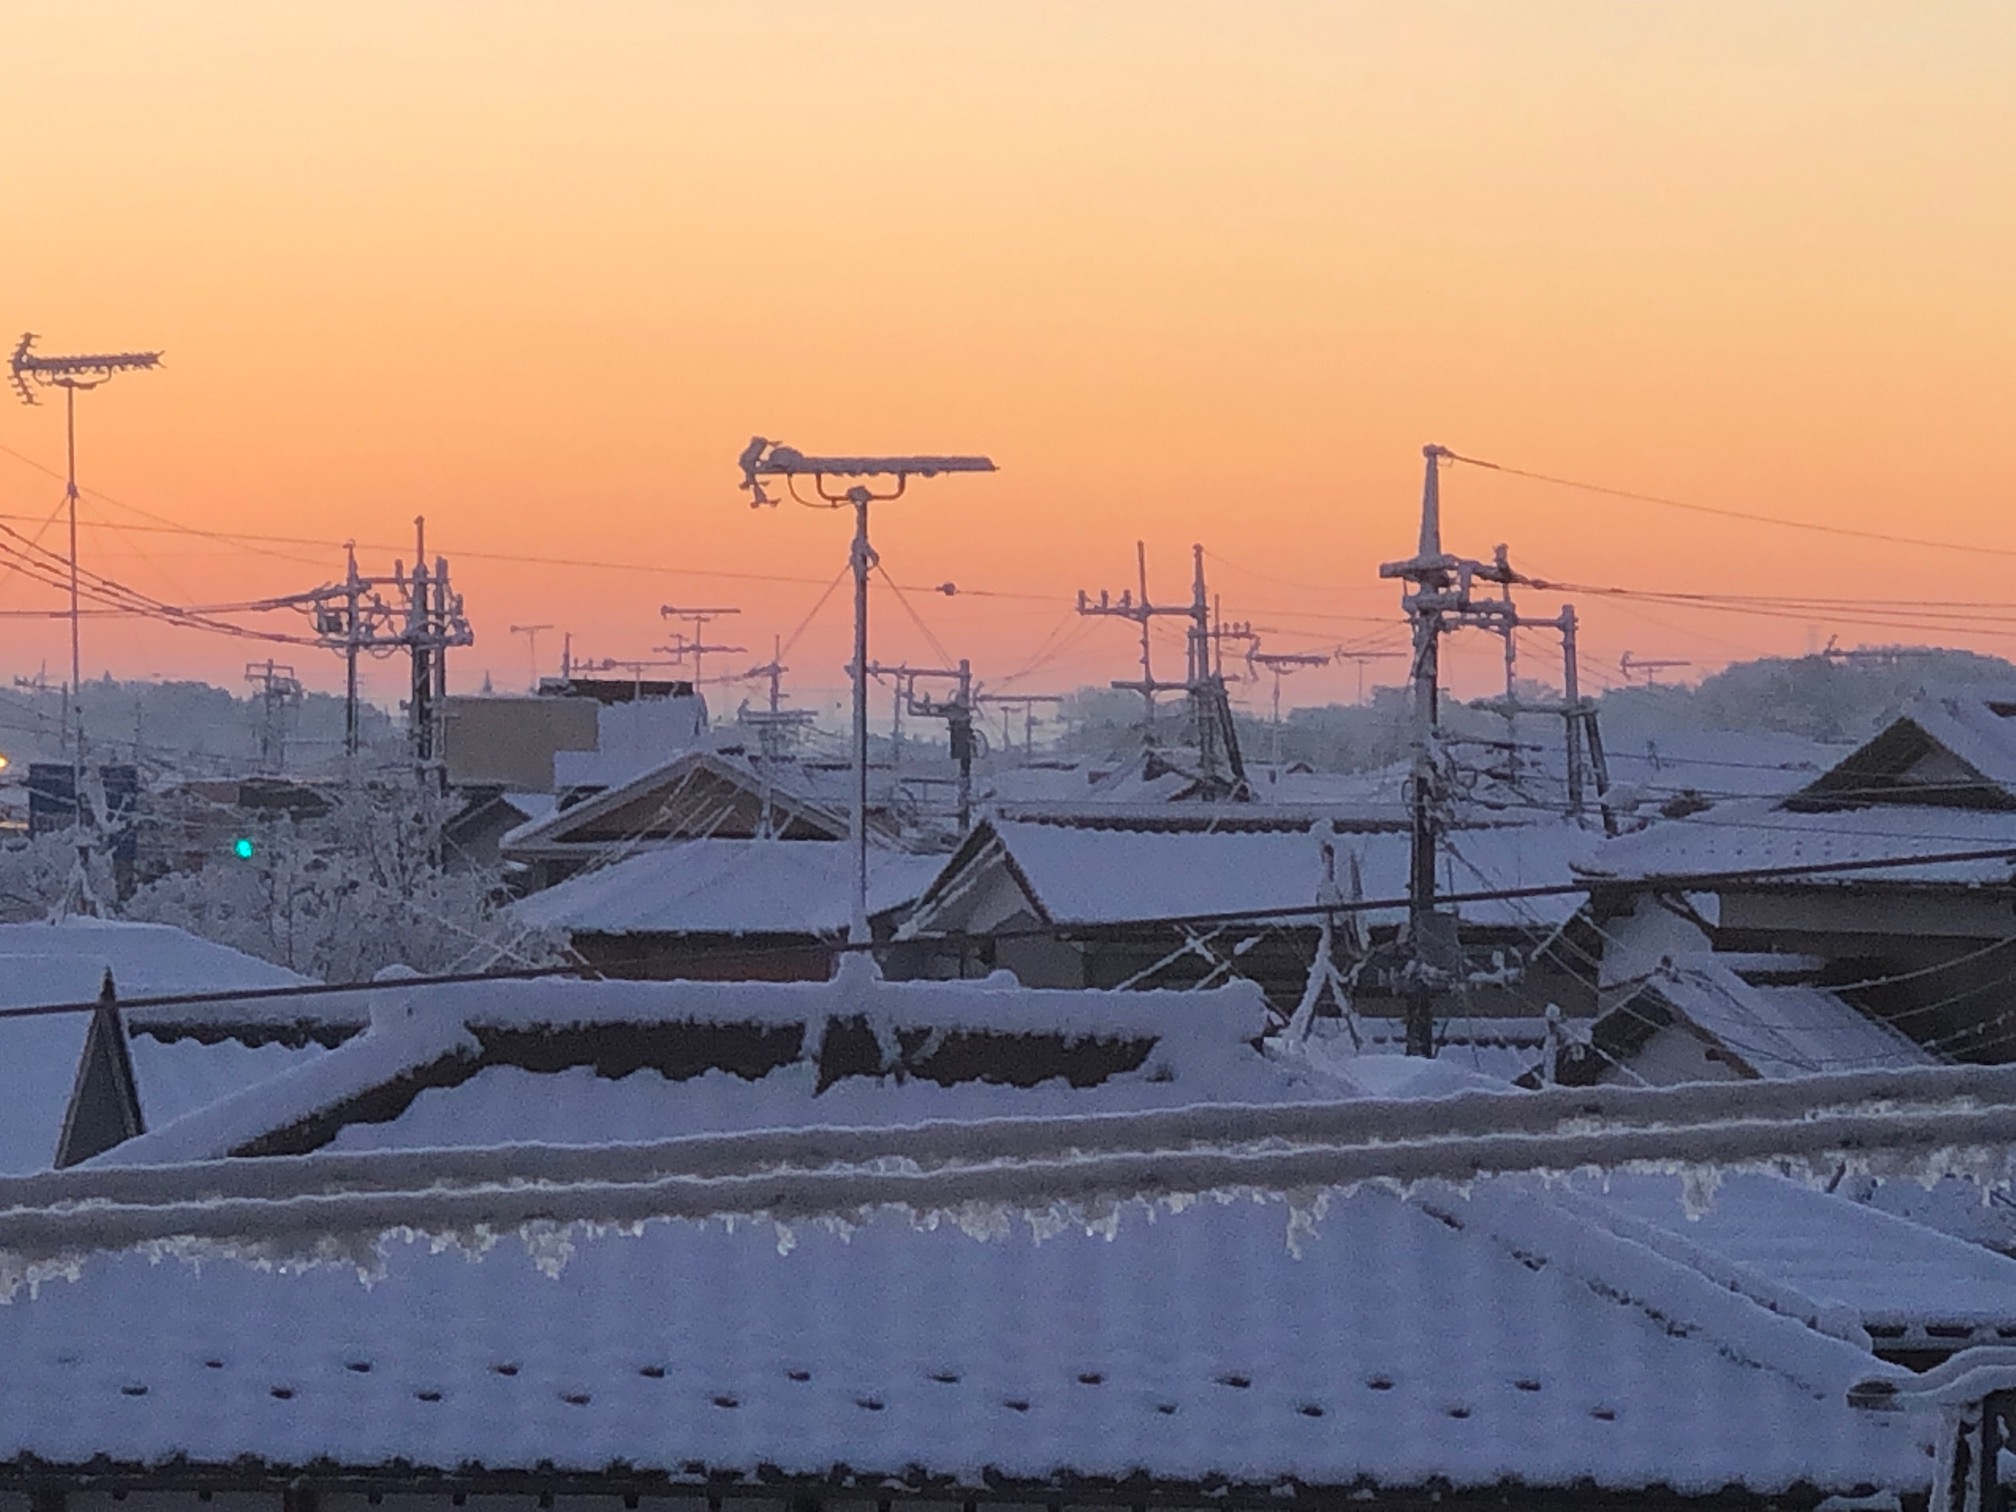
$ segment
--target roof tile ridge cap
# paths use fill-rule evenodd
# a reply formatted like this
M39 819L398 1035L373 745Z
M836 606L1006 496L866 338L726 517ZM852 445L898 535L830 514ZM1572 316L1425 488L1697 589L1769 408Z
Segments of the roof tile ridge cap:
M1838 1400L1853 1382L1884 1374L1907 1380L1910 1372L1884 1363L1865 1350L1717 1283L1697 1269L1568 1210L1553 1197L1523 1185L1512 1200L1487 1179L1473 1182L1465 1208L1446 1203L1443 1211L1460 1223L1467 1215L1483 1233L1505 1248L1535 1253L1596 1293L1699 1338L1727 1359L1776 1372L1815 1397ZM1664 1283L1657 1294L1642 1282L1648 1271Z
M335 1047L200 1107L82 1163L91 1168L175 1164L226 1157L236 1147L329 1108L371 1086L446 1056L480 1054L480 1045L459 1014L415 1019L409 1024L388 1026L376 1020ZM305 1094L303 1102L290 1101L285 1094L298 1090Z

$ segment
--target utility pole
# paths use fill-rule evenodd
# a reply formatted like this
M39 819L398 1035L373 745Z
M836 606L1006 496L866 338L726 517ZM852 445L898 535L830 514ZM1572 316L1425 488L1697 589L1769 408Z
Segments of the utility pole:
M1281 758L1281 694L1284 675L1299 669L1329 665L1333 659L1329 653L1296 653L1288 652L1270 653L1259 651L1257 645L1248 650L1246 658L1250 666L1267 670L1272 676L1271 709L1271 764L1278 768Z
M354 541L346 543L346 578L344 596L346 611L342 624L346 666L345 751L352 764L354 777L354 762L359 746L359 614L363 585L358 573Z
M531 675L528 686L530 690L536 693L538 685L537 637L542 633L555 627L549 623L518 625L514 624L509 627L509 633L516 635L525 635L528 640L528 659Z
M431 571L425 561L424 519L416 519L416 562L410 575L400 561L388 577L359 574L353 542L346 550L346 569L343 581L267 602L267 607L294 607L308 613L318 643L344 654L346 666L345 746L352 758L359 750L359 655L366 652L385 654L404 648L412 658L409 711L409 742L423 786L438 757L438 722L446 688L445 651L475 643L461 595L453 591L448 561L437 556ZM387 602L385 589L394 590L399 602Z
M742 654L746 648L736 645L709 645L704 643L705 626L718 618L740 614L740 609L733 607L703 608L684 608L662 604L659 612L663 618L676 618L691 626L691 637L675 633L673 646L657 648L668 652L677 660L690 656L693 668L693 681L697 690L703 680L702 661L705 654Z
M1405 1028L1407 1054L1433 1057L1433 1002L1436 989L1448 983L1461 966L1451 916L1439 914L1435 906L1438 833L1444 799L1439 729L1439 645L1441 636L1452 628L1475 627L1499 632L1512 611L1509 601L1472 597L1473 582L1507 584L1513 575L1502 553L1490 564L1451 556L1442 546L1438 471L1444 459L1453 455L1438 444L1423 447L1425 466L1418 547L1413 558L1381 565L1380 576L1407 583L1401 602L1412 626L1412 724L1410 792L1410 849Z
M941 718L947 721L950 754L958 766L957 828L962 836L971 828L972 767L977 745L974 728L975 700L969 659L961 659L956 668L929 668L871 663L868 669L870 676L893 678L895 690L895 707L898 719L907 711L912 717ZM916 686L919 679L946 679L954 685L953 696L946 700L917 695Z
M1332 653L1334 660L1356 664L1357 683L1356 704L1363 707L1366 698L1365 677L1365 664L1369 661L1389 659L1406 654L1398 651L1349 651L1340 647Z
M763 488L764 477L782 477L794 500L809 507L853 508L856 525L849 558L854 580L854 654L851 662L853 745L855 776L851 825L855 850L854 905L848 943L864 947L870 942L867 905L868 715L868 581L876 559L869 538L869 504L903 497L911 476L930 478L942 473L995 472L995 464L986 456L919 456L897 457L809 456L760 436L752 438L738 460L744 478L740 487L751 495L751 507L778 503ZM864 482L850 482L838 492L830 491L827 479L893 478L894 487L878 494ZM796 493L796 478L811 477L816 497L808 500Z
M1103 589L1095 600L1082 589L1078 594L1077 613L1085 617L1108 617L1128 620L1139 625L1141 676L1138 680L1114 681L1109 685L1118 690L1140 692L1144 705L1144 731L1152 744L1158 692L1187 692L1190 682L1175 683L1157 680L1153 674L1151 623L1157 617L1193 618L1195 611L1194 605L1156 605L1149 600L1145 559L1145 543L1137 541L1138 595L1135 589L1122 590L1117 599Z
M84 883L93 822L87 819L83 776L86 757L86 741L81 700L81 616L78 529L79 487L77 483L75 405L77 392L97 389L119 372L157 368L163 354L158 351L49 356L34 353L35 332L23 333L10 359L10 378L23 405L36 405L36 387L62 388L65 399L66 447L65 504L68 526L68 586L71 663L70 691L65 710L64 736L72 757L72 810L79 839L78 883Z
M292 666L281 666L269 658L263 663L248 663L245 669L245 680L257 689L261 705L259 736L259 760L262 771L277 774L284 770L285 731L282 723L288 710L298 706L305 694Z
M1139 624L1142 638L1142 678L1111 683L1112 688L1140 692L1144 700L1146 740L1152 745L1157 692L1182 691L1186 696L1186 708L1197 743L1201 789L1210 797L1236 795L1244 791L1245 775L1221 668L1213 654L1221 633L1213 627L1212 602L1206 585L1201 544L1193 547L1193 582L1190 602L1183 605L1157 605L1148 598L1144 547L1136 543L1141 576L1139 597L1125 589L1117 599L1103 589L1096 600L1081 589L1076 609L1081 616L1123 618ZM1186 677L1182 683L1159 682L1152 673L1150 629L1153 619L1166 616L1186 619ZM1225 627L1222 638L1253 640L1256 636L1249 625Z
M1012 711L1020 710L1023 715L1025 758L1033 752L1033 736L1036 719L1035 708L1039 705L1060 705L1068 701L1067 695L990 693L980 692L973 698L976 704L991 704L1002 710L1002 737L1004 750L1012 750L1009 717Z

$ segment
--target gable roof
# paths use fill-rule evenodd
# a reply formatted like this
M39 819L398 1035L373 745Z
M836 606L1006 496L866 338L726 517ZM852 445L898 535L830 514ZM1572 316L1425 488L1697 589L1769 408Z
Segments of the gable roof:
M524 923L582 933L625 935L638 933L824 936L844 935L852 918L855 852L853 846L836 843L717 839L673 842L575 876L518 901L512 913ZM944 859L876 848L870 852L869 910L871 917L910 904L940 870Z
M759 832L766 801L771 812L774 832L785 839L838 840L849 834L845 816L812 800L803 792L786 764L761 773L740 759L709 750L687 751L624 782L510 830L500 841L501 851L512 860L571 856L616 845L718 837L751 838Z
M1703 951L1671 955L1650 973L1607 993L1608 1003L1584 1034L1587 1042L1610 1064L1624 1065L1657 1031L1679 1021L1714 1048L1716 1060L1745 1076L1771 1081L1842 1071L1900 1069L1941 1064L1940 1060L1893 1026L1857 1008L1834 991L1812 983L1773 981L1774 968L1801 964L1802 958L1731 956ZM1539 1072L1529 1072L1524 1083L1537 1086Z
M281 1067L290 1052L262 1055L243 1044L199 1045L245 1018L265 1020L279 1005L222 1003L123 1011L117 1021L89 1011L0 1019L0 1175L49 1169L66 1150L72 1160L102 1148L104 1139L158 1124ZM96 1003L109 972L119 999L301 985L307 978L170 926L72 918L62 923L0 924L0 1008ZM124 1021L123 1044L108 1032L107 1024ZM189 1035L187 1048L167 1041ZM87 1092L89 1107L79 1107L78 1094Z
M1778 872L1759 885L2000 885L2011 881L2012 859L1997 857L1957 862L1896 863L1918 857L2005 850L2016 856L2016 812L1926 805L1868 805L1850 809L1794 809L1772 799L1717 805L1712 811L1659 822L1645 829L1608 840L1574 863L1575 870L1595 882L1654 882L1669 878L1694 879L1755 870ZM1795 870L1804 864L1834 868L1804 879ZM1853 866L1860 861L1882 863L1861 871Z
M1888 726L1787 800L1794 805L1924 804L1955 808L2016 809L2016 688L1998 696L1973 690L1922 695Z
M1307 912L1317 901L1324 825L1284 830L1130 828L997 819L979 825L923 895L907 930L928 931L938 910L950 907L984 867L1003 865L1047 924L1093 926L1250 911L1258 919L1274 910ZM1565 823L1458 831L1448 836L1439 861L1444 889L1462 892L1572 882L1571 861L1594 852L1595 836ZM1340 873L1356 858L1365 899L1405 898L1409 835L1383 829L1338 834L1334 841ZM1545 929L1573 914L1578 898L1565 893L1559 897L1463 904L1463 919L1474 925ZM1366 911L1367 925L1394 925L1404 919L1404 905Z

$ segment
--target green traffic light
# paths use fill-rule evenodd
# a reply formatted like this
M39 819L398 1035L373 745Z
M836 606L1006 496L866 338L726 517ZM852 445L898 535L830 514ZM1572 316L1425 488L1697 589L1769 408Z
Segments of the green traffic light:
M239 859L246 860L252 859L256 849L254 840L249 837L239 837L233 844L233 852Z

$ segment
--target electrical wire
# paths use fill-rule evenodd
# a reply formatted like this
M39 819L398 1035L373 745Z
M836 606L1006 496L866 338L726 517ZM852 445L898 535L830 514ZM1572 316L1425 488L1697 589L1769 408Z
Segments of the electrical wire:
M1960 553L1972 556L2016 557L2016 549L1875 531L1702 504L1543 473L1501 463L1445 452L1451 461L1564 488L1710 516L1853 539Z

